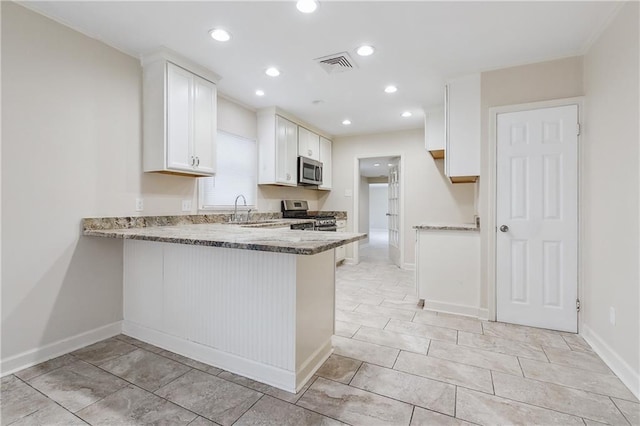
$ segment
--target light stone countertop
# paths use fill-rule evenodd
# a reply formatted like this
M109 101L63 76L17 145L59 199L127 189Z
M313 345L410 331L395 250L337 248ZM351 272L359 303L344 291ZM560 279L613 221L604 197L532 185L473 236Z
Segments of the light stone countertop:
M344 233L321 231L312 231L292 230L285 228L292 223L309 222L305 220L279 219L280 220L254 224L223 224L219 223L199 224L183 224L172 226L154 226L130 228L98 229L84 229L83 235L101 237L152 241L203 246L207 246L306 255L312 255L356 241L366 238L366 233Z
M462 231L466 231L477 232L481 229L474 224L458 224L454 225L450 224L422 224L420 225L413 226L413 229L420 230L441 230Z

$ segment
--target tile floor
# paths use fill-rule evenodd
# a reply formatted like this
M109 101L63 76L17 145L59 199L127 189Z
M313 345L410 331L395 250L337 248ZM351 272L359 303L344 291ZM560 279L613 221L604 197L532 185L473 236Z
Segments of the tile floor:
M3 378L0 404L2 425L136 425L151 424L200 426L209 425L328 425L335 424L368 425L449 425L484 424L640 425L640 403L578 335L482 321L420 310L415 304L413 272L400 270L388 262L385 246L373 243L361 249L361 264L338 267L335 352L297 396L120 335Z

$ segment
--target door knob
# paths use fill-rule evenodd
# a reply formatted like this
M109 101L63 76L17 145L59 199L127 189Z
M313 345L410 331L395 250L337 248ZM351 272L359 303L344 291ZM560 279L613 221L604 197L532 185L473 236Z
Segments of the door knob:
M507 232L509 231L509 227L506 225L501 225L499 229L502 232Z

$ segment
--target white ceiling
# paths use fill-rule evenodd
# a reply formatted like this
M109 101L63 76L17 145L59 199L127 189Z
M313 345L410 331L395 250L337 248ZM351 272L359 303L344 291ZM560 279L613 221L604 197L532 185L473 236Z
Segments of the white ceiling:
M388 177L389 173L389 168L388 164L393 163L398 161L398 157L375 157L373 158L363 158L359 160L359 165L360 175L366 177Z
M22 4L135 56L166 46L211 69L222 77L218 86L220 92L256 109L276 105L332 135L361 134L422 127L424 111L442 104L443 84L446 78L491 69L581 54L619 8L619 2L546 2L476 2L323 1L315 13L308 15L298 12L294 2L246 1L157 2L31 1ZM313 59L346 50L358 65L357 69L345 73L328 75ZM207 33L214 27L224 27L232 33L231 41L224 43L213 41ZM358 57L354 50L363 43L375 45L376 53L369 57ZM277 66L283 71L279 78L268 77L263 73L268 66ZM399 92L389 95L382 91L387 84L396 84ZM254 94L258 87L267 93L261 99ZM410 118L399 117L405 109L414 113ZM345 117L352 121L351 127L340 124Z

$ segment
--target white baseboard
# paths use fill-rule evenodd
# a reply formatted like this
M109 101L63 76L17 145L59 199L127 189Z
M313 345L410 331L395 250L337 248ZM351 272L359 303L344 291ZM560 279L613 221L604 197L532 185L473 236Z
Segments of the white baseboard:
M345 258L343 261L344 264L352 265L356 265L356 263L353 258Z
M97 342L117 335L122 332L122 321L118 321L113 323L67 338L46 345L38 348L27 351L0 361L0 375L4 376L74 351Z
M488 311L489 310L472 306L455 304L430 300L425 300L424 309L429 310L446 313L454 314L476 318L484 319L488 318Z
M585 324L582 324L581 335L599 356L630 390L636 398L640 398L640 373L635 371L627 362L618 355L616 351L607 344L604 340Z
M213 348L142 326L125 320L123 324L123 333L127 335L170 351L243 376L292 393L296 393L295 373L293 372L217 350Z
M407 263L405 262L402 269L409 270L415 270L415 263Z
M315 351L298 369L297 375L301 378L297 381L296 394L308 382L320 367L329 357L333 352L332 338L330 337L327 342Z

